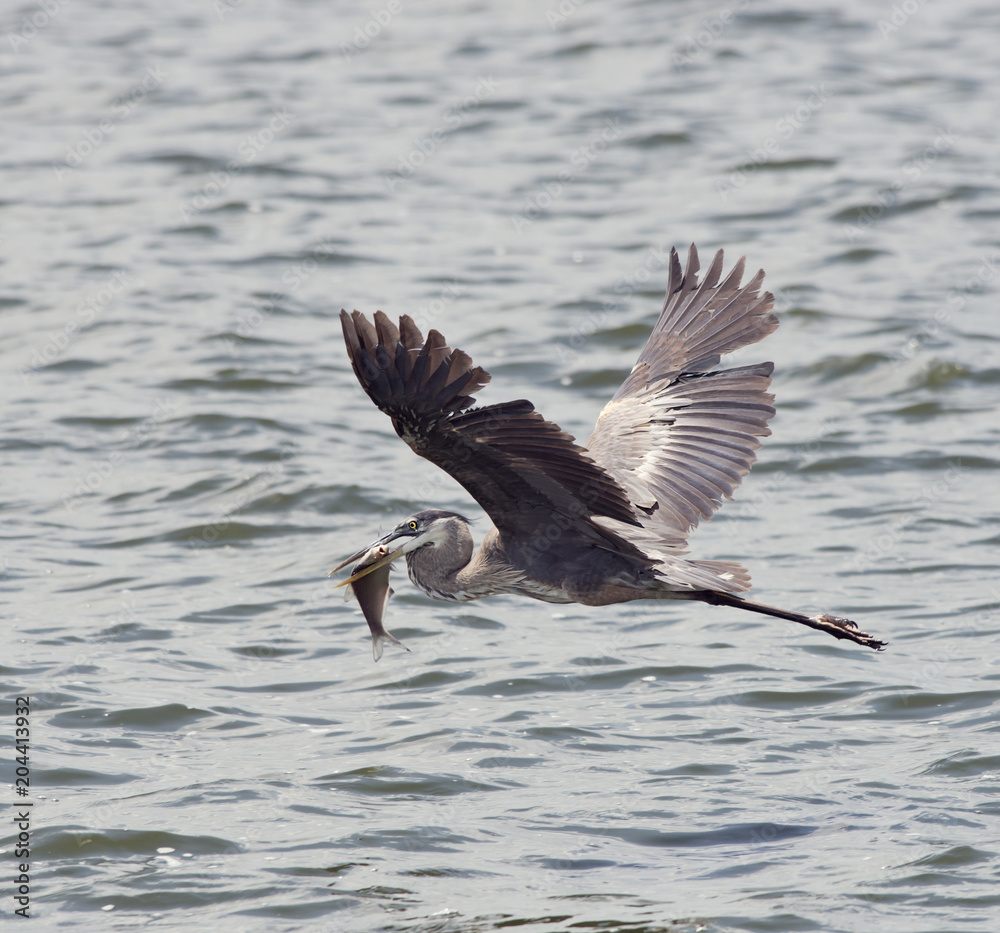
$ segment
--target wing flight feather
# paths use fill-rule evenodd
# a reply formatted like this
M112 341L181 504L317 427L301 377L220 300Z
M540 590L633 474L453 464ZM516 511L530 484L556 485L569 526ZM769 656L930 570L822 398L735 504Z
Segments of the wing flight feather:
M586 449L627 492L645 531L622 533L649 548L657 539L661 550L683 551L688 533L702 520L706 520L732 495L754 462L761 437L771 434L766 422L776 413L768 390L773 363L762 363L709 373L724 354L763 339L778 327L771 293L758 294L764 277L762 271L741 287L745 264L742 257L722 283L723 252L718 250L702 282L698 281L699 260L693 244L683 274L676 251L671 249L668 291L662 312L633 369L599 417Z
M450 348L437 330L430 330L425 341L410 317L401 316L398 328L381 312L375 312L373 325L362 313L341 311L341 320L351 364L362 387L379 409L389 415L398 434L419 455L441 467L466 488L491 517L499 532L523 543L533 537L571 532L570 537L652 564L634 545L593 520L599 516L629 525L638 525L625 491L605 468L598 465L569 435L536 411L530 401L519 400L475 408L473 394L490 382L490 376L463 351Z

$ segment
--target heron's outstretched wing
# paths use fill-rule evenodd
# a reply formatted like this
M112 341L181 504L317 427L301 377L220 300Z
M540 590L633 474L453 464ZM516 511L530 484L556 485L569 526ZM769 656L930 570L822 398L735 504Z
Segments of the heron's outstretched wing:
M772 362L707 373L725 353L759 341L777 329L772 293L758 294L764 275L761 269L745 286L740 287L745 262L743 257L720 285L724 253L719 249L701 284L697 277L699 266L696 247L691 246L686 271L682 273L676 250L671 249L668 291L661 315L629 376L599 417L586 449L625 489L644 528L658 537L661 547L683 550L689 532L702 519L708 520L726 498L730 498L755 460L760 437L770 434L767 421L775 414L769 389Z
M614 479L556 425L544 419L526 399L472 409L473 393L488 383L491 377L462 351L448 347L440 332L431 329L425 341L410 316L401 316L398 329L383 312L375 312L374 325L359 312L340 312L348 352L357 378L376 406L390 416L397 432L416 453L444 469L463 485L487 512L501 534L530 548L532 539L546 548L565 534L569 540L584 541L651 563L631 544L593 522L593 516L602 516L637 525L626 495Z

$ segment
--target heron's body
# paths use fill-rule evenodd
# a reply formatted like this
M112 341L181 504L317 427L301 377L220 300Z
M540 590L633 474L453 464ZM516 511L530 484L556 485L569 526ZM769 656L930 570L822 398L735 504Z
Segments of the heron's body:
M656 583L643 567L632 565L628 559L585 546L560 555L559 563L536 570L516 543L508 550L495 527L490 529L476 550L465 518L454 513L439 512L447 530L441 546L424 547L406 554L408 575L413 583L430 597L462 602L499 594L521 595L552 603L580 603L588 605L603 605L651 596ZM624 600L620 595L623 591L629 594Z
M808 616L751 602L738 595L750 588L750 574L737 562L687 559L687 536L701 519L707 520L748 473L774 411L769 391L771 362L713 371L723 354L763 339L777 327L770 293L758 294L763 272L742 287L743 259L721 283L722 251L699 284L697 252L692 248L684 274L673 250L666 302L654 330L625 382L600 414L594 432L583 448L524 399L475 409L471 395L489 381L489 375L432 329L425 341L408 316L401 316L398 329L379 311L373 325L359 313L340 312L354 372L374 403L389 415L398 434L420 455L444 468L473 495L494 522L477 551L465 517L436 509L420 512L341 565L362 558L346 583L353 584L405 554L410 580L431 597L463 602L497 594L515 594L550 602L599 606L639 599L683 599L742 608L794 621L877 649L884 645L848 620L828 615ZM380 624L388 592L387 576L363 595L365 611L379 658L382 640L393 640Z

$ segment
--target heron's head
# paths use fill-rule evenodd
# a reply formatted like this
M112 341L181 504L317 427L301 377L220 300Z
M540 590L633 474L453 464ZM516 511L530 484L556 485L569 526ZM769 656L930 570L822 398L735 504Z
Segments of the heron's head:
M390 563L405 555L426 547L433 547L454 540L456 525L467 526L469 520L458 514L442 510L429 509L418 512L398 524L392 531L348 557L332 570L331 574L354 562L360 562L361 566L355 568L351 576L336 586L345 586Z

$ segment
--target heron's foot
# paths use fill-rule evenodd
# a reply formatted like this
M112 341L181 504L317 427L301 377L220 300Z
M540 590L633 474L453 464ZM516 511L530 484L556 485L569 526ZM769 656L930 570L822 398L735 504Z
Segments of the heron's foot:
M859 626L853 620L825 613L811 618L817 629L825 631L839 639L846 639L863 646L869 647L875 650L882 650L886 647L887 643L860 630Z

